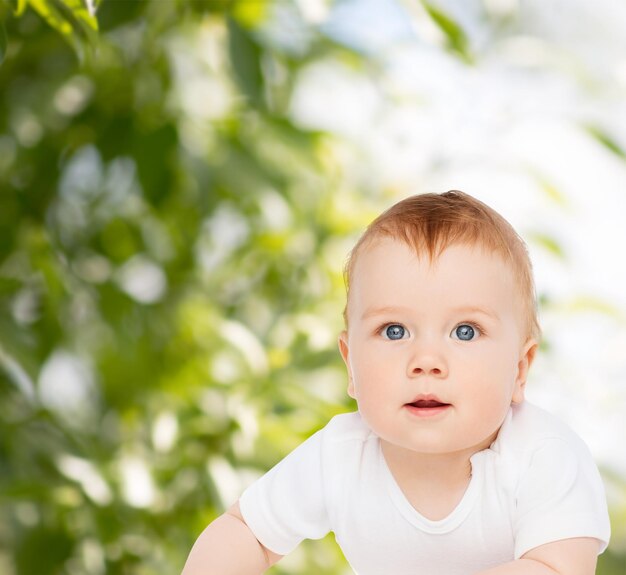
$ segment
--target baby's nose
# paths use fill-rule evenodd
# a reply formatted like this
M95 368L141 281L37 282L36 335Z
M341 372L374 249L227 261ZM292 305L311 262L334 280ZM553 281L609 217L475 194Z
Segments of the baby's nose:
M442 371L439 367L434 367L429 370L424 369L420 367L417 367L413 369L413 373L417 373L416 374L428 372L437 375L441 375Z
M409 362L409 376L413 377L421 375L430 375L438 377L442 377L446 376L448 370L446 361L442 354L435 349L431 349L427 350L425 349L416 351Z

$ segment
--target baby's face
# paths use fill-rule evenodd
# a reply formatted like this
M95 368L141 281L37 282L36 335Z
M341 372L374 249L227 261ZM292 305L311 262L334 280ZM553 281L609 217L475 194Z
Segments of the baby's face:
M453 244L431 266L426 256L419 258L405 243L382 237L360 253L353 274L348 307L349 329L339 337L340 350L349 371L349 395L356 399L362 417L380 438L395 445L424 453L446 453L466 449L479 450L489 447L503 421L512 402L522 402L526 375L536 349L536 342L523 338L521 308L511 270L498 256L474 247ZM412 405L421 394L432 394L449 407L432 410L416 408Z

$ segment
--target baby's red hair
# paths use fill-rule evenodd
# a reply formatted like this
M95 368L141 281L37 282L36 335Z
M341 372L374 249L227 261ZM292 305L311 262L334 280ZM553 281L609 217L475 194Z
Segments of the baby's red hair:
M452 190L441 194L428 193L411 196L397 203L377 217L368 227L349 254L344 269L344 278L347 294L343 315L347 328L348 322L348 301L352 276L355 264L361 251L377 238L386 237L401 241L413 248L418 255L426 254L432 264L447 247L455 244L479 246L501 256L504 262L511 266L523 307L526 335L540 341L541 329L538 321L535 289L531 263L526 244L507 221L489 206L467 194L457 190Z

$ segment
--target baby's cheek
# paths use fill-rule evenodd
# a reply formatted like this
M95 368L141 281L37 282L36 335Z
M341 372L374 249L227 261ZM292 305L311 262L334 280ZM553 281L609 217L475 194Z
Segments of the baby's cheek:
M353 367L356 376L357 373L361 379L365 379L374 371L379 371L383 363L381 360L380 355L374 349L370 352L362 352L353 356Z

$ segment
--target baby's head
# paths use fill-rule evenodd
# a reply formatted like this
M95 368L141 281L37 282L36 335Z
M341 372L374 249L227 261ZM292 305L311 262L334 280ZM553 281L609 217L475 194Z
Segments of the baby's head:
M352 285L355 266L361 254L378 239L389 238L402 242L414 250L418 256L427 256L432 264L446 248L456 244L480 247L501 257L513 274L523 326L524 339L533 338L539 342L541 335L541 329L538 321L535 291L531 262L524 242L509 223L493 209L469 195L457 190L452 190L442 194L431 193L412 196L400 201L384 212L369 225L352 250L344 269L344 278L347 294L343 315L346 328L349 324L350 289Z
M369 227L354 247L345 269L348 296L344 315L347 329L339 336L339 347L349 374L348 394L357 400L360 413L375 433L387 443L417 451L438 453L481 450L490 445L512 404L522 403L528 369L533 361L540 333L536 310L532 270L525 244L505 219L483 203L461 192L451 191L440 195L428 194L409 197L384 212ZM436 410L425 404L429 399L444 405Z

